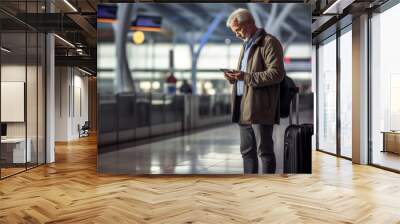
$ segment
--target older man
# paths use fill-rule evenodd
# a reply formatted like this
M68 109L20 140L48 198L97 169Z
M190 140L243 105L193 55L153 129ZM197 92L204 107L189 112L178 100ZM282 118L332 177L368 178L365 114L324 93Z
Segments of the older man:
M229 17L226 24L236 35L236 36L244 41L239 60L237 71L231 73L227 72L224 74L226 79L234 86L232 94L232 121L239 123L240 135L240 150L242 155L244 167L244 173L258 173L259 162L258 157L261 159L261 173L274 173L276 168L276 163L272 137L274 124L279 124L280 118L279 114L280 102L280 83L283 79L285 75L282 46L276 38L262 29L256 27L254 20L250 12L246 9L236 9Z

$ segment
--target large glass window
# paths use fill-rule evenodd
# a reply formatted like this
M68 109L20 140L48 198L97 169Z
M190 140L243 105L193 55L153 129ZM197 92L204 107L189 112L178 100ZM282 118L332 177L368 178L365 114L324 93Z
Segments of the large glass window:
M1 119L0 169L0 179L36 166L45 162L45 77L44 73L45 57L45 35L22 21L27 21L28 13L39 13L43 12L44 1L26 2L28 1L0 1L0 8L6 11L16 12L18 19L7 13L0 12L0 45L1 49L0 64L1 97L0 101Z
M332 153L336 153L336 83L336 41L335 37L331 37L332 40L320 45L318 49L318 121L318 149L328 152Z
M30 161L31 152L29 147L31 142L26 142L26 135L27 131L25 114L26 110L25 101L27 68L26 63L27 54L26 47L26 32L13 32L7 33L3 32L1 35L2 56L1 57L1 113L2 135L1 144L1 159L2 163L1 170L2 177L11 175L25 170L25 163Z
M343 156L351 158L352 156L352 35L351 29L340 36L340 42L340 126L341 130L340 135L340 148L341 156Z
M400 52L400 46L398 42L400 34L397 30L393 28L398 26L398 21L400 21L400 5L397 5L380 14L374 15L371 20L371 27L372 31L371 44L372 73L371 76L371 115L372 159L372 163L393 169L400 170L400 101L398 96L400 95L400 64L398 58L398 52Z

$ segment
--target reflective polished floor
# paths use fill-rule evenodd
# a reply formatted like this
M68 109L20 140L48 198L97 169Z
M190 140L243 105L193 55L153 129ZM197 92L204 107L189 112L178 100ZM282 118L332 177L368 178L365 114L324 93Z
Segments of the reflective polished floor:
M374 164L389 168L396 170L400 170L400 155L395 153L387 152L382 152L378 150L374 150L373 153L373 164Z
M98 172L120 174L243 174L243 163L239 148L239 129L237 125L232 124L226 126L220 127L182 136L133 147L129 147L106 153L99 154L98 163ZM281 126L275 126L274 131L275 148L277 163L277 173L282 173L283 161L283 157L281 147L283 144L282 139L283 135Z
M243 172L241 155L239 151L239 129L234 125L222 127L164 140L142 145L120 149L116 151L100 154L98 160L99 161L98 168L100 172L105 172L125 174L223 174L240 174Z

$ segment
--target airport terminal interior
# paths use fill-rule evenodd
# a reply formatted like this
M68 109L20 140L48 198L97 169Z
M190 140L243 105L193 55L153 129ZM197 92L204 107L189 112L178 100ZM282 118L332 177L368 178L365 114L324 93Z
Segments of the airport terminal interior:
M1 132L0 157L0 223L308 223L400 223L400 193L400 102L396 97L400 92L400 68L398 62L400 32L396 29L400 16L400 2L396 0L362 0L222 1L215 3L196 1L147 1L87 0L0 0L0 114ZM236 69L243 42L225 25L230 13L239 8L249 9L257 26L275 36L283 46L285 74L292 78L299 89L297 104L293 104L293 119L283 118L274 128L273 136L276 161L276 175L243 175L243 160L240 151L239 126L231 121L232 86L225 78L221 68ZM284 134L291 122L313 125L312 148L312 174L284 174ZM129 8L130 15L122 13Z

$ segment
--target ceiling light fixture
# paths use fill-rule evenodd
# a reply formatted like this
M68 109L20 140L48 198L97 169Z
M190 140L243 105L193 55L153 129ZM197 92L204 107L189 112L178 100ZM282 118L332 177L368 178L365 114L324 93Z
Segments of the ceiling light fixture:
M54 34L56 37L65 43L73 48L75 48L75 45L74 45L70 42L60 36L56 34Z
M87 71L82 69L78 67L78 71L79 70L84 73L90 76L92 76L92 74Z
M64 1L73 11L78 12L78 11L68 0L64 0Z
M353 3L356 0L337 0L325 10L324 11L322 14L326 15L329 14L342 14L344 9Z
M135 44L142 44L144 42L145 38L145 36L143 32L141 31L137 31L133 33L132 39Z
M337 0L325 10L324 11L322 14L326 14L331 13L332 9L336 8L338 3L341 1L339 0Z
M7 53L10 53L12 51L6 48L2 47L0 48L2 52L3 51Z

